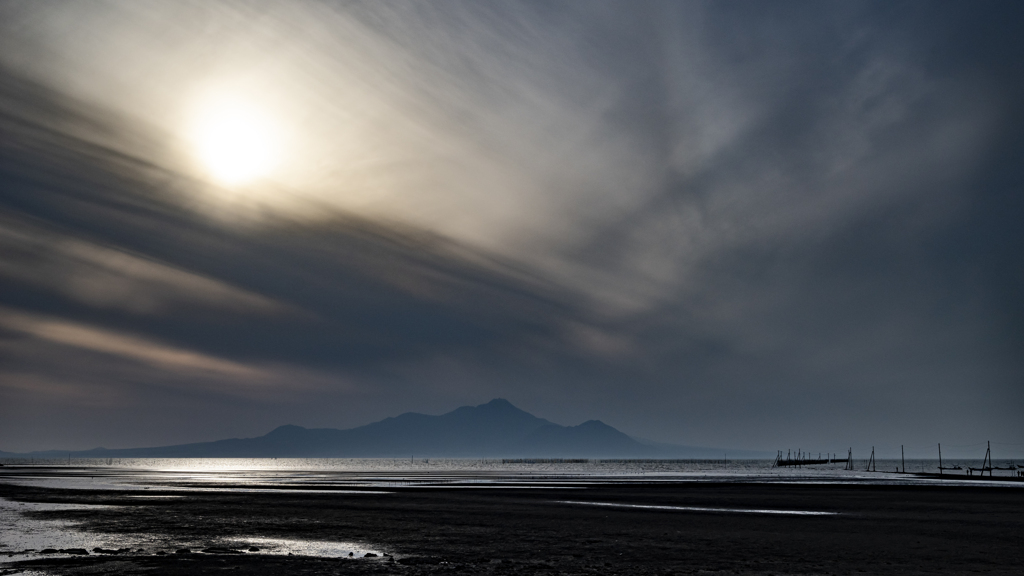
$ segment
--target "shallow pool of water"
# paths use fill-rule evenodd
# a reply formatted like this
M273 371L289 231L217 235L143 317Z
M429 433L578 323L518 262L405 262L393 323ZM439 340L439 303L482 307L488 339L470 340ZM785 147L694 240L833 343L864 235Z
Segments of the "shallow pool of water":
M259 553L277 555L296 555L335 558L363 558L369 553L383 558L383 551L352 542L339 542L257 537L238 537L224 540L224 545L246 549L253 547L259 548Z
M380 549L354 542L311 541L295 539L242 536L209 540L187 539L173 539L146 533L135 533L128 535L97 534L80 530L78 523L64 520L35 518L33 512L60 510L96 510L117 508L116 506L48 503L23 503L0 498L0 564L44 557L66 557L80 555L67 550L83 550L90 555L106 555L113 551L124 551L120 554L174 554L188 549L188 553L207 554L226 554L230 553L309 556L336 558L363 558L384 557Z

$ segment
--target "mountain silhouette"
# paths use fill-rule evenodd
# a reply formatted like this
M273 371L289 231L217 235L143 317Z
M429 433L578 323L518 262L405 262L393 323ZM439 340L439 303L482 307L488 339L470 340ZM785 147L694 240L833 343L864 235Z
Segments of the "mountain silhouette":
M104 458L254 458L277 457L286 458L319 457L347 458L404 457L410 456L479 458L483 457L610 458L663 457L697 457L722 456L722 451L707 449L642 443L598 420L591 420L576 426L561 426L523 411L504 399L496 399L475 407L465 406L438 416L410 412L352 429L310 429L293 425L283 425L260 437L145 448L111 449L99 448L83 451L50 451L27 454L0 453L3 457Z

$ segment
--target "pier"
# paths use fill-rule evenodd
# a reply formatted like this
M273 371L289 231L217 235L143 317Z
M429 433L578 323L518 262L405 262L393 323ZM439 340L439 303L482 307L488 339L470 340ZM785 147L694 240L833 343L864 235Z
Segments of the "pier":
M783 458L782 451L778 451L777 455L772 467L784 467L814 465L824 465L838 463L846 464L846 469L851 469L852 461L852 447L848 452L847 458L841 459L834 457L837 455L826 453L826 457L822 458L820 452L816 459L798 449L794 456L791 451L787 451L785 458Z

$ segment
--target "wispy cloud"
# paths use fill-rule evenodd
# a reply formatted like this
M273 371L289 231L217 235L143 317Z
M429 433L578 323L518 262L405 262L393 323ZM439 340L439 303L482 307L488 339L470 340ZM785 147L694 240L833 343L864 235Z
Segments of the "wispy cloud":
M7 309L0 309L0 327L7 330L23 333L49 342L121 357L125 359L172 370L200 375L207 374L249 379L254 385L268 376L265 371L238 363L187 350L165 345L142 337L128 335L56 319L21 313Z
M135 313L148 315L170 313L176 309L202 307L241 313L264 314L301 313L263 296L123 250L100 245L81 239L45 230L11 218L0 219L0 250L8 256L0 262L0 278L29 284L38 289L55 291L86 304L102 308L118 308Z

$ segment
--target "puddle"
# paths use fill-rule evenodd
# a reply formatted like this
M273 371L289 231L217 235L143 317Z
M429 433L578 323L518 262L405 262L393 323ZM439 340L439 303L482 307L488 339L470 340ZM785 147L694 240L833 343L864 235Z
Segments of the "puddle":
M548 490L577 489L577 487L572 485L564 486L545 486L506 484L485 485L473 484L434 485L430 484L413 485L414 488L435 489L449 489L453 490L476 489L506 490L513 489L519 490L532 489Z
M751 509L725 508L685 506L649 505L614 503L574 501L557 501L557 503L579 505L625 508L663 510L708 512L719 513L760 514L783 515L828 516L839 515L835 512L805 511L793 510Z
M123 548L110 540L77 530L75 522L60 520L42 520L29 517L24 514L28 512L52 510L94 510L114 507L95 505L47 503L23 503L0 499L0 561L9 562L38 557L43 550L92 549L96 547L107 548ZM70 556L66 553L53 553L46 556Z
M166 488L158 488L163 492L174 492L179 493L165 496L131 495L135 498L178 497L183 497L191 493L240 493L289 494L318 494L341 495L375 494L380 495L394 493L387 491L372 490L318 489L286 488L256 488L234 487L190 487L168 484Z
M169 540L165 537L142 533L127 535L94 534L78 529L76 522L56 519L41 520L25 515L30 512L53 510L92 510L118 508L116 506L50 503L25 503L0 499L0 567L6 563L43 557L62 557L103 554L95 549L137 554L172 554L179 550L187 549L196 554L256 554L309 556L332 558L365 558L384 557L383 551L354 542L310 541L283 538L241 537L201 541L195 540ZM176 496L153 495L140 497L163 498Z
M332 558L362 558L369 554L373 554L379 557L383 557L383 551L369 548L354 542L313 541L275 538L247 537L238 537L221 541L232 547L245 550L251 547L259 548L257 553L275 555L296 555Z

